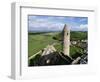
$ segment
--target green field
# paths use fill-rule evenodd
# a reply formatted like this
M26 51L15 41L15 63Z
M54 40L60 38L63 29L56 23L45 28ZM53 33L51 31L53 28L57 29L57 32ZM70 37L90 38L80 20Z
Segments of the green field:
M79 31L72 31L70 34L70 40L84 40L88 38L87 35L88 35L86 31L85 32Z
M61 32L49 32L47 33L28 33L28 57L32 56L33 55L41 50L43 50L46 46L50 44L50 45L55 43L54 47L58 50L56 51L62 51L62 41ZM71 40L78 40L87 39L87 32L71 32L70 35ZM70 54L73 58L77 56L78 55L75 56L76 53L81 52L82 52L82 49L76 46L70 46Z
M39 51L43 49L48 45L50 44L50 45L54 43L56 43L58 44L54 46L59 50L61 49L61 46L59 41L53 39L53 36L57 34L58 34L58 32L56 33L29 33L28 36L28 55L29 57L33 55Z

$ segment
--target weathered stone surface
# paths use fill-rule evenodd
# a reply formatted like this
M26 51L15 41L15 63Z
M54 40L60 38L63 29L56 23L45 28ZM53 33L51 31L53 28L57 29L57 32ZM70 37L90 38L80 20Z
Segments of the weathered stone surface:
M56 52L56 50L53 45L49 45L45 48L44 49L44 50L41 56L47 55L51 53Z
M55 52L45 55L41 56L37 61L30 61L33 62L33 66L40 66L53 65L70 65L73 60L69 57L64 55L63 53Z
M70 31L66 24L65 25L63 31L63 53L68 56L69 56L70 46L69 48L70 44Z
M73 61L72 64L78 64L81 58L82 57L77 57L76 60Z
M86 54L82 55L80 60L80 64L87 64L88 62L88 56L89 55Z

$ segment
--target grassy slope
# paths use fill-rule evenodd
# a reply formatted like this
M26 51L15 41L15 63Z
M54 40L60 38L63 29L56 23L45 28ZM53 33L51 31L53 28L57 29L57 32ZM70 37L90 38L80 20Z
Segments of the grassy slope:
M87 39L87 32L83 32L79 31L78 32L76 31L72 31L70 37L71 40L82 40Z
M29 48L28 52L29 56L28 54L29 57L34 54L46 47L48 44L57 43L57 41L52 38L54 36L50 33L46 34L47 35L43 34L39 34L41 33L37 34L33 33L34 34L30 33L32 34L29 33L28 38L28 50ZM62 48L60 48L59 44L55 46L58 48L56 49L60 50ZM59 47L57 47L58 45ZM55 33L54 32L54 34L55 34ZM57 33L56 32L56 34L57 34Z
M58 51L62 51L62 46L60 42L59 44L59 41L53 39L53 37L61 38L60 37L62 36L58 34L60 33L59 32L55 33L56 32L52 33L46 33L46 35L42 33L43 34L39 33L29 33L28 38L28 50L29 48L28 52L29 56L28 54L29 57L34 54L36 53L47 46L48 44L57 43L55 46L55 47ZM87 37L87 33L85 32L71 32L71 37L70 35L72 41L73 40L77 40L86 39ZM73 46L70 47L70 52L71 56L75 57L74 56L75 53L76 55L76 52L81 52L81 49L77 47Z
M70 39L71 41L76 40L74 41L82 40L86 40L87 38L87 32L79 32L81 31L78 32L72 31L70 37ZM83 52L82 48L80 48L76 46L70 46L70 56L73 58L78 58L76 57L83 55L80 53L84 53Z

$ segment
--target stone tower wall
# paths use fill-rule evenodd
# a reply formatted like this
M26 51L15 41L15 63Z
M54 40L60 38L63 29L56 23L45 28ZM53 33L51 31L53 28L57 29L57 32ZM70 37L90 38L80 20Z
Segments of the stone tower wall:
M64 55L65 55L69 56L70 48L70 31L66 24L64 25L63 34L63 51Z

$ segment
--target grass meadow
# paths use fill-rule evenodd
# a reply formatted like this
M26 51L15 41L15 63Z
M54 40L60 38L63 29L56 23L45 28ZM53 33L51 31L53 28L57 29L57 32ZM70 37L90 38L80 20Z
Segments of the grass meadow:
M38 33L28 33L28 57L30 57L41 50L42 50L48 45L53 45L54 43L54 46L58 52L59 51L62 52L62 43L61 36L61 32L49 32L45 33L42 32ZM74 41L85 40L87 39L87 32L82 32L72 31L70 34L70 41ZM71 45L70 46L70 57L71 55L74 59L75 58L79 55L76 55L76 53L80 53L81 52L82 54L82 48L80 47L78 47L74 45L75 46Z

